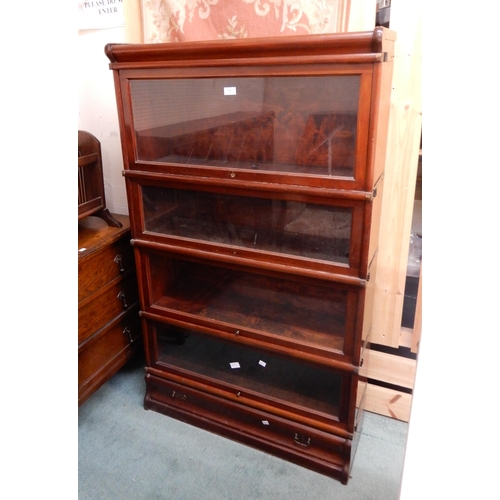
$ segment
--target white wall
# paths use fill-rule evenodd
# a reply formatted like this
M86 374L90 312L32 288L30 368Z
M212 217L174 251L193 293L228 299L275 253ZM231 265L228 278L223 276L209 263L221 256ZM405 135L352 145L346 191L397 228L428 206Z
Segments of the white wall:
M105 192L107 208L113 213L122 214L128 214L128 207L126 198L125 183L122 175L123 167L117 110L112 72L109 68L109 61L104 52L104 48L107 43L125 43L125 31L123 27L109 29L80 31L78 37L78 71L79 99L78 129L87 131L94 135L101 143L103 163Z

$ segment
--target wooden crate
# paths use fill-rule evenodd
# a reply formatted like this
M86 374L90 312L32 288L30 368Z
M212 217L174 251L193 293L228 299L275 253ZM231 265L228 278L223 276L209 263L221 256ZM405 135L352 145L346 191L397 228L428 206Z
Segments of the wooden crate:
M417 362L414 356L408 358L408 352L415 354L418 350L418 344L420 336L421 322L421 294L417 298L417 307L414 325L413 329L402 327L400 331L400 340L399 349L393 349L393 352L384 352L377 349L381 346L376 344L372 346L367 373L369 380L366 393L365 410L407 422L409 421Z

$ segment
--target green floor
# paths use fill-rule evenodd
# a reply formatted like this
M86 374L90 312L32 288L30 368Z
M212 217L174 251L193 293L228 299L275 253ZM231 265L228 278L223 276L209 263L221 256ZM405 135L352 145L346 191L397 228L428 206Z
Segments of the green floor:
M177 500L252 500L256 499L295 500L311 499L396 500L399 496L408 424L367 412L351 476L347 487L337 481L240 444L143 408L145 386L142 367L131 366L121 370L79 408L79 500L152 500L156 499Z

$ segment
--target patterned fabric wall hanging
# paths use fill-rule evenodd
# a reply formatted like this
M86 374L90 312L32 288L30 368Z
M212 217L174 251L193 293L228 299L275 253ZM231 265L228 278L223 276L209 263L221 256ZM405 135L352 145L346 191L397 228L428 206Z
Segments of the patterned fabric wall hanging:
M144 43L151 43L259 37L325 33L345 31L351 0L142 0L142 10L144 22Z

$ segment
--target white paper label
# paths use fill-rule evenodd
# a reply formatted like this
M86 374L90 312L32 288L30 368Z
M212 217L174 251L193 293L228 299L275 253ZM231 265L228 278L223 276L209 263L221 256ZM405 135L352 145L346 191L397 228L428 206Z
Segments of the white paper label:
M224 87L224 95L236 95L236 87Z
M232 369L240 368L240 366L239 362L232 362L231 361L230 366Z
M267 420L263 420L262 423L264 425L269 425L269 422Z
M266 366L266 362L265 362L261 360L259 361L259 365L260 365L264 367Z

